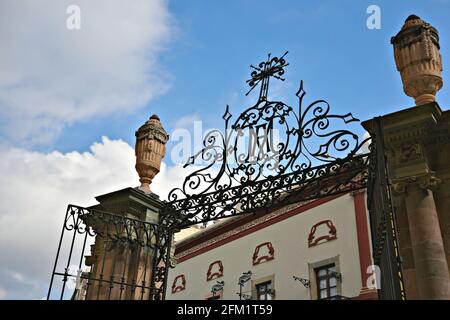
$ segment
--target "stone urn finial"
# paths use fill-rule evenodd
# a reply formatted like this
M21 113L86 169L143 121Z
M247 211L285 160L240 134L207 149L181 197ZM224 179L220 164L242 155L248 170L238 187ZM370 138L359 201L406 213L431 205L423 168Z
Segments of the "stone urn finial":
M151 193L150 186L153 179L160 170L161 163L166 151L166 144L169 138L169 136L162 126L160 120L157 115L152 115L149 120L136 131L136 144L135 146L136 162L135 168L139 175L141 184L140 189L148 194Z
M442 68L442 61L441 61L438 31L433 27L415 15L411 15L406 19L405 23L398 34L391 39L394 49L394 55L397 68L401 75L404 91L407 95L414 98L417 106L435 101L435 96L438 90L442 88L443 82L441 74Z

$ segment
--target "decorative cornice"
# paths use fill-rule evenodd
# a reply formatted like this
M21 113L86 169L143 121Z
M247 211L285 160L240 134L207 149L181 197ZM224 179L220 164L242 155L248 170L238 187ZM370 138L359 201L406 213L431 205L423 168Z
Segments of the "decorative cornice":
M441 128L434 130L433 131L426 139L426 143L427 145L440 144L446 144L450 143L450 128L442 126Z
M404 141L409 141L413 140L422 139L426 135L429 130L430 125L426 123L419 124L414 125L410 124L407 128L403 127L400 127L396 129L392 129L388 131L386 129L385 136L385 141L389 144L393 144L404 143Z

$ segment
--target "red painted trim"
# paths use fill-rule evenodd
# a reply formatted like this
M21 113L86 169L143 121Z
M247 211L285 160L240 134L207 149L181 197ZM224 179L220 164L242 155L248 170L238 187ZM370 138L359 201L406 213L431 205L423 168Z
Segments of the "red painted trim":
M194 257L238 239L272 225L296 215L304 212L345 195L349 193L344 193L322 198L306 204L304 206L298 207L274 218L232 235L229 237L221 240L208 246L191 253L178 259L178 264ZM175 249L175 255L180 253L193 247L197 244L202 243L220 235L221 234L243 225L248 222L260 217L252 215L238 221L226 225L217 232L205 235L204 237L200 237L189 243Z
M180 291L182 291L186 289L186 282L185 275L183 274L176 276L173 281L172 288L172 294L174 294ZM180 278L181 280L181 285L177 285L177 283Z
M366 272L368 267L373 264L372 260L369 237L369 232L367 220L367 212L366 210L364 192L355 192L354 195L354 200L355 214L357 230L358 246L360 262L360 267L362 287L363 289L366 288L367 279L371 275Z
M224 268L221 260L217 260L217 261L212 262L209 266L207 273L207 281L208 281L219 278L223 276ZM216 265L218 265L220 271L212 273L212 268Z
M274 259L274 250L272 245L271 242L264 242L266 243L262 243L255 248L252 258L252 262L253 266L269 261ZM266 247L268 251L268 255L265 255L259 256L259 250L264 247Z
M337 232L336 228L332 222L331 220L324 220L317 223L311 228L308 238L308 246L310 247L315 246L321 243L327 242L333 240L337 238ZM315 238L315 234L318 226L323 225L321 224L325 224L328 228L328 234L323 235L317 238ZM321 241L326 240L323 242Z

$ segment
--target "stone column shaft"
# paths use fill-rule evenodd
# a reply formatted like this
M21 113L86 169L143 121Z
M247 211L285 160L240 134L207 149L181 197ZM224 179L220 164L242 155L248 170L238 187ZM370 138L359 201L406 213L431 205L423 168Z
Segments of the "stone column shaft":
M450 279L438 217L432 191L426 188L422 188L416 184L410 184L405 195L405 200L408 218L412 248L416 270L418 292L420 299L449 299L450 295Z
M450 182L446 181L445 183L440 184L438 189L436 193L436 203L438 211L439 218L441 223L441 228L444 245L445 252L447 260L447 263L450 267Z

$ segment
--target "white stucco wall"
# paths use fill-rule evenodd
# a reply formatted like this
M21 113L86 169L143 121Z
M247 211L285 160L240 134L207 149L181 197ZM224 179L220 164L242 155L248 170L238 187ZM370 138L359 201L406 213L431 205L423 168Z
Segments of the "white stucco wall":
M169 271L167 295L166 299L205 299L210 293L212 285L220 280L225 282L223 294L223 299L237 300L239 288L237 284L239 276L244 272L251 270L253 274L252 279L256 280L267 276L274 275L275 299L311 299L311 289L306 288L297 281L293 280L293 275L304 278L309 278L309 268L308 263L313 263L338 256L340 271L342 275L341 295L349 297L359 296L361 288L360 261L359 257L354 202L353 196L347 194L340 197L271 225L182 262ZM318 222L327 219L331 220L337 229L337 239L308 248L308 235L312 226ZM275 259L256 266L252 266L252 257L255 247L262 243L271 241L275 251ZM224 268L224 277L206 282L207 270L210 264L217 260L222 260ZM183 273L186 278L186 289L172 295L171 289L174 278ZM244 292L251 289L250 281L244 288Z

